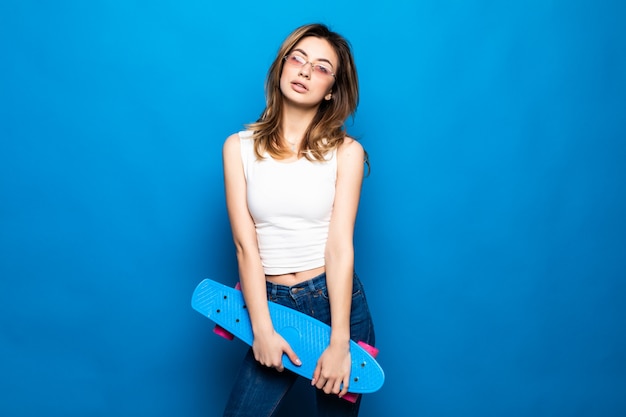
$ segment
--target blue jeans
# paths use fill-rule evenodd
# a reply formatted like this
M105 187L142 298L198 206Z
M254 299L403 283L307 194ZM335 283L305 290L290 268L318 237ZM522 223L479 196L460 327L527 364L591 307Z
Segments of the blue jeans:
M224 417L267 417L274 416L282 400L299 376L288 370L281 372L261 365L255 360L251 348L245 357L225 408ZM302 312L330 325L330 307L326 282L326 275L323 273L314 278L291 287L267 283L267 299ZM357 275L354 273L351 315L351 340L362 341L373 346L375 342L374 328L362 285ZM320 417L358 416L361 395L355 404L341 398L334 394L327 394L314 387L310 388L316 392L317 414Z

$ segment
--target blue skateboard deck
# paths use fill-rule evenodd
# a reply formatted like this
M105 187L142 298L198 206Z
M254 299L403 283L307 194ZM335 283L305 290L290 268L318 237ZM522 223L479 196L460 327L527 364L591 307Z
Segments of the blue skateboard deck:
M283 354L283 363L284 367L308 379L312 378L318 359L330 342L330 326L318 320L290 308L268 301L269 308L274 328L290 345L302 362L301 366L294 365L287 356ZM195 289L192 298L192 307L197 311L249 345L253 344L253 337L250 320L241 291L227 286L212 280L204 279ZM373 356L357 343L351 340L351 354L352 364L349 388L349 392L355 394L371 393L380 389L384 381L384 372Z

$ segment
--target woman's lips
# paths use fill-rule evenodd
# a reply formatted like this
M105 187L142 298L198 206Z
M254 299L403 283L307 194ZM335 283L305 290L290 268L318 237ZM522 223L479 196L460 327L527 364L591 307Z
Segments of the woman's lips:
M293 89L298 92L303 93L308 91L308 88L303 84L299 82L292 82L291 84Z

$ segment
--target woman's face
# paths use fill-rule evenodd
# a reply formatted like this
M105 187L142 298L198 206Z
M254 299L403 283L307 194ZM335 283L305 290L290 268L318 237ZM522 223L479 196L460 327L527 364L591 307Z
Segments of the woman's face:
M338 63L337 55L328 41L315 37L305 37L298 42L290 52L285 60L280 80L280 89L287 103L301 107L312 108L316 107L324 100L330 100L335 78L333 74L337 71Z

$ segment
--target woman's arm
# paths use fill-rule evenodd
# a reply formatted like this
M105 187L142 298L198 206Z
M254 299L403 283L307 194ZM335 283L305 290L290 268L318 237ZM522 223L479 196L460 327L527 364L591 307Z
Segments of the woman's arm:
M259 253L255 227L247 206L247 186L244 174L240 148L240 139L238 134L232 134L225 142L223 148L223 163L227 210L230 221L237 257L242 290L251 321L254 338L253 349L257 361L266 366L273 367L282 372L282 354L284 351L297 366L301 363L289 345L279 334L274 331L267 303L265 277Z
M364 169L364 151L362 145L350 138L346 138L337 151L338 164L335 197L325 254L326 272L331 314L331 333L330 344L319 360L313 378L313 384L327 393L336 393L342 396L348 391L351 364L350 351L350 319L354 265L354 249L353 244L354 228L359 202ZM339 389L343 383L343 390Z

